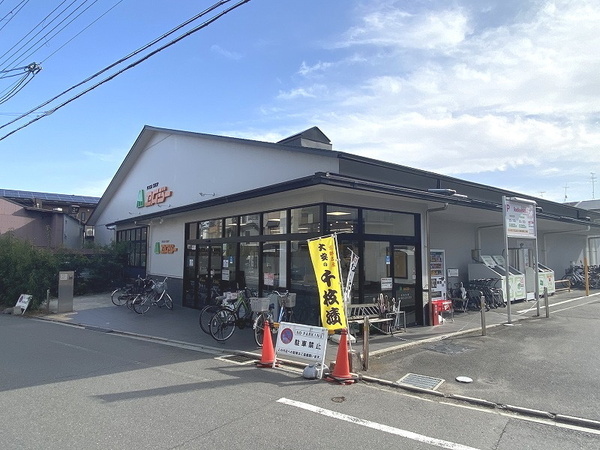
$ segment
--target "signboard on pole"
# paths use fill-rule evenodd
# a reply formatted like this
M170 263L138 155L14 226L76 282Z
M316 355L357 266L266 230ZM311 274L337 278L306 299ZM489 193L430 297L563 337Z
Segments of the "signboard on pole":
M537 268L538 261L537 248L537 234L536 211L537 206L536 201L519 198L502 196L503 217L503 221L505 248L504 262L506 289L507 318L510 325L511 321L511 275L509 239L513 238L526 239L532 239L534 243L534 271L536 279L535 282L535 297L539 304L539 295L538 291L539 281L539 272Z
M505 228L507 237L512 238L536 238L537 234L536 219L536 202L528 201L521 199L503 197L503 205L505 213Z

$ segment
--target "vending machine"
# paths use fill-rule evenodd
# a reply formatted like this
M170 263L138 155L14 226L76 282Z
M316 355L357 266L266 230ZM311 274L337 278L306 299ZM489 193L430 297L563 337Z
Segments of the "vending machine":
M445 263L445 250L431 250L430 252L430 275L431 279L430 294L432 300L447 299L447 285Z

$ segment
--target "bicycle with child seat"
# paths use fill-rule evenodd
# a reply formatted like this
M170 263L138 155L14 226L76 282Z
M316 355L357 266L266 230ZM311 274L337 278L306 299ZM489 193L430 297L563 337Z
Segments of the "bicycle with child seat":
M250 306L250 298L248 294L248 290L240 290L234 298L225 299L226 305L219 308L214 314L210 320L209 325L209 330L212 337L219 342L227 341L233 334L237 327L241 329L252 325L253 312Z
M290 293L286 290L283 294L277 291L273 291L265 303L265 299L256 299L252 304L253 309L257 314L253 324L253 328L255 341L258 346L262 347L263 343L265 323L268 321L272 339L276 339L280 322L293 322L293 311L296 301L296 294ZM279 311L277 321L274 320L274 311L276 302L279 306Z
M162 281L157 282L151 279L150 281L142 294L137 295L135 299L132 301L132 305L135 312L139 314L144 314L149 310L151 306L156 306L160 308L164 306L169 310L173 310L173 301L167 290L167 277Z

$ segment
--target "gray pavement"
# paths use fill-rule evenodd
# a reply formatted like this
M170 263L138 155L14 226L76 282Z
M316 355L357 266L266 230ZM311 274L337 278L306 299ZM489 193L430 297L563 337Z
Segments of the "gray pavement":
M596 291L585 297L585 291L561 291L550 297L550 318L546 318L544 304L540 308L540 317L535 302L513 303L511 307L511 324L508 324L506 307L485 312L486 336L482 332L480 311L458 312L438 326L411 327L392 336L372 334L369 341L368 369L364 370L359 359L353 358L352 370L365 380L442 396L453 400L554 419L600 429L600 348L597 344L599 334L597 325L600 321L600 293ZM57 314L57 300L50 302L49 309L35 314L36 318L68 323L99 331L141 336L193 349L230 354L241 353L255 355L258 360L262 352L254 343L251 329L237 330L232 338L224 343L218 343L200 329L198 323L199 311L178 306L172 311L154 308L144 315L113 305L108 294L73 298L73 312ZM330 341L326 355L327 364L335 361L338 354L338 345ZM352 346L352 353L363 355L364 348L361 335ZM468 384L456 380L459 375L472 379Z

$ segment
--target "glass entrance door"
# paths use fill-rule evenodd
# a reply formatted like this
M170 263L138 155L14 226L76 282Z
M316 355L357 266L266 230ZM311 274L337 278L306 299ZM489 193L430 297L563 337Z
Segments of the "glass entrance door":
M416 297L418 276L417 271L418 265L416 256L415 246L409 245L394 245L392 258L393 262L393 279L394 297L400 301L400 309L406 313L406 319L408 324L419 323L422 319L422 308L418 306Z
M186 250L185 287L184 306L196 308L201 308L222 293L221 282L222 284L223 250L222 245L188 245Z

